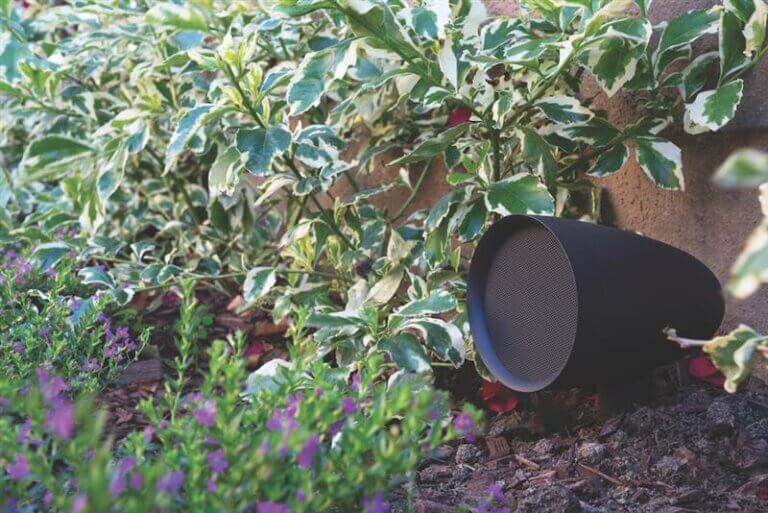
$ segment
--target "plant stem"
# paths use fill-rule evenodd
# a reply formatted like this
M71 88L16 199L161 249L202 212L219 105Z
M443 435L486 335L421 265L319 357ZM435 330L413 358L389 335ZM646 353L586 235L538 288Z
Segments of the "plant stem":
M426 163L409 196L403 204L390 220L391 224L402 217L413 202L417 196L428 172L431 168L433 159L429 159Z
M216 275L205 275L189 274L179 275L174 279L163 283L135 289L136 293L158 290L177 285L183 280L200 281L206 280L209 281L216 281L234 278L240 278L247 275L247 270ZM348 282L349 280L337 274L322 271L312 270L311 271L298 269L279 269L275 272L286 274L303 274L313 276L318 276Z
M500 180L501 176L501 151L500 134L500 130L496 129L491 129L491 140L493 152L493 161L492 182L496 182Z

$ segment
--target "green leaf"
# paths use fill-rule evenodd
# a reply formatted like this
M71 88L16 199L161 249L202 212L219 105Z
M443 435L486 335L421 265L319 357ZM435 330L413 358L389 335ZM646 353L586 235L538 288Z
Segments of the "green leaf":
M594 113L588 109L582 106L580 102L574 97L560 95L546 97L538 101L536 105L546 117L558 123L569 124L585 123L594 117Z
M393 337L382 340L378 343L378 348L387 353L399 368L412 372L418 373L429 372L431 369L429 358L423 346L417 337L410 333L401 333Z
M165 173L172 169L182 152L188 149L189 144L192 139L203 126L221 115L234 109L232 106L224 106L209 104L203 104L189 110L182 115L168 143L166 152Z
M454 324L446 322L441 319L424 318L410 320L403 326L403 330L410 329L417 332L424 341L428 348L432 350L440 359L452 362L457 368L463 363L466 356L466 346L461 332Z
M521 129L522 135L522 139L523 153L526 163L533 169L535 173L543 179L550 191L554 190L557 171L557 164L552 152L552 147L546 140L533 129L525 127Z
M668 22L663 31L654 55L655 70L662 71L657 65L664 57L666 53L690 44L703 35L716 33L718 29L721 7L717 6L707 10L694 10L674 18Z
M288 86L287 98L290 108L290 115L295 116L303 113L319 103L321 97L331 83L331 78L336 79L342 78L349 67L356 64L358 41L349 39L333 46L313 53L307 54L294 74Z
M596 47L590 49L587 58L587 65L599 85L606 93L610 97L617 93L624 85L633 79L638 68L639 61L645 53L645 46L623 38L613 37L602 40Z
M747 298L758 290L760 286L768 282L768 221L764 220L751 234L747 240L744 248L734 263L731 274L731 278L728 284L728 289L735 298L742 299ZM768 186L763 183L760 187L760 202L764 217L768 215Z
M444 263L447 256L446 246L448 237L448 221L444 220L437 228L432 231L427 233L424 244L424 256L430 268L434 268L438 267Z
M379 305L386 304L394 296L398 289L402 280L404 273L404 268L401 266L397 266L385 275L371 287L366 299L366 304Z
M91 266L93 267L84 267L78 272L78 276L82 277L84 284L93 284L102 285L108 289L113 289L116 287L116 283L111 274L101 267Z
M312 313L307 320L307 327L316 328L347 328L352 327L356 329L366 327L366 323L357 313L349 311L343 311L339 312L323 313L325 312Z
M39 268L42 271L52 267L72 249L70 246L62 242L51 242L41 244L36 247L32 255L31 259L35 266Z
M191 4L181 5L169 2L158 2L146 13L144 18L146 22L155 25L166 26L184 30L196 30L205 31L209 27L204 13L198 8Z
M414 300L404 305L394 312L395 314L408 317L429 315L447 312L456 309L457 305L455 295L443 289L439 289L430 293L429 297Z
M443 221L450 212L455 204L463 202L466 198L466 189L460 189L449 192L444 195L435 203L425 221L424 226L424 230L428 233L436 229Z
M755 187L764 183L768 182L768 153L758 151L749 149L742 149L731 154L728 158L718 169L713 178L718 185L729 188L742 187Z
M236 148L246 159L245 166L248 171L257 175L265 175L269 173L273 159L289 149L292 137L291 132L281 125L266 129L262 128L250 129L240 129L236 136Z
M609 175L619 170L627 162L629 155L629 149L625 144L620 143L600 155L594 164L587 173L590 176L601 177Z
M421 7L415 7L412 11L412 19L411 17L412 26L417 35L424 37L430 40L434 40L438 39L438 31L437 16L435 12Z
M242 167L241 158L240 154L235 146L231 146L225 149L220 147L216 159L210 168L208 180L209 192L211 197L217 196L221 194L228 195L232 195L239 180L238 172Z
M635 144L637 161L647 176L660 188L675 190L684 190L684 180L682 172L682 162L680 149L668 140L657 136L649 135L647 136L634 136L632 140Z
M754 11L746 23L744 29L743 33L746 41L745 54L751 56L760 51L766 39L766 27L768 23L768 5L762 0L754 0Z
M435 137L425 140L415 147L413 151L389 163L390 166L399 166L425 160L435 156L446 150L457 139L467 130L469 123L450 128L439 134Z
M759 334L748 326L742 324L730 333L715 338L706 344L703 349L706 353L710 354L713 362L726 377L724 387L728 392L733 393L737 392L738 385L746 380L750 372L752 359L756 348L760 345L765 345L768 338Z
M470 242L478 238L481 234L485 225L487 217L487 211L485 203L482 198L478 198L469 204L465 211L462 212L463 216L459 224L458 231L459 237L462 242Z
M686 106L686 112L690 121L699 126L715 131L727 124L734 116L743 94L743 80L739 79L723 85L714 90L704 91L698 94L694 101Z
M249 304L254 303L266 295L276 283L276 276L275 269L271 267L257 267L252 269L247 274L243 286L243 299Z
M690 101L696 93L700 91L705 85L707 81L711 76L709 72L710 67L718 58L718 52L709 52L698 56L686 67L682 74L682 78L680 86L681 95L686 102Z
M594 117L587 123L579 125L570 125L557 128L557 132L565 138L584 143L592 147L601 148L609 145L622 133L604 119L599 117Z
M253 372L246 378L243 396L246 400L251 401L256 398L262 391L275 392L280 389L280 387L289 382L288 373L294 368L290 362L277 358L269 361Z
M68 137L60 135L47 135L32 142L25 150L21 166L24 172L21 178L21 184L39 180L53 179L59 173L71 168L76 161L93 152L93 148L84 142Z
M745 53L746 45L746 41L743 35L741 23L736 15L724 10L721 17L719 36L720 78L720 84L739 74L750 62Z
M485 197L485 203L488 211L497 213L504 216L515 214L539 214L552 215L554 211L554 199L537 177L531 174L521 173L490 185Z

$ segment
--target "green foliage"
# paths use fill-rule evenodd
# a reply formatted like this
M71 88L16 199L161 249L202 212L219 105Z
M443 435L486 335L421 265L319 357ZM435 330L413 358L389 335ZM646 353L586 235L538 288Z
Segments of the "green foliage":
M279 365L270 378L261 374L271 385L243 392L245 377L242 336L214 342L209 351L210 368L195 375L193 346L200 333L198 306L188 297L192 287L185 282L181 317L177 327L178 356L170 364L179 374L179 379L170 381L160 399L143 401L141 408L150 423L144 431L135 431L119 442L102 438L104 417L86 396L72 405L54 376L43 374L25 397L15 393L19 384L3 378L0 382L0 489L5 507L13 504L26 511L72 511L81 507L94 512L136 512L159 509L170 511L361 511L366 500L383 500L391 487L413 478L417 463L435 447L457 436L472 435L465 429L477 421L477 413L468 409L456 425L448 423L449 406L445 394L426 388L415 391L407 381L388 386L381 380L385 362L378 356L359 360L356 371L332 367L315 357L304 343L296 345L292 365ZM193 376L202 381L198 393L185 392Z
M733 118L742 95L743 77L765 53L766 5L760 0L733 2L687 13L654 28L647 18L648 3L625 0L525 2L519 18L489 16L480 0L419 1L383 0L280 0L266 3L192 2L66 4L3 14L12 31L1 39L0 94L4 176L0 196L11 214L0 217L0 233L11 234L19 223L44 256L56 258L45 223L76 224L84 235L71 247L87 264L108 263L108 269L83 269L81 277L125 301L138 291L158 290L185 279L242 280L246 308L267 304L276 319L294 319L306 308L319 355L334 353L338 364L348 367L371 352L384 351L413 379L430 380L424 357L458 366L473 357L466 318L463 243L475 241L492 220L515 212L600 220L598 183L585 179L617 173L631 157L657 186L680 191L685 185L680 151L661 130L675 124L695 133L719 129ZM607 95L634 91L642 120L631 126L613 126L581 89L582 78L590 73ZM445 166L450 191L427 210L409 212L428 171ZM692 48L702 36L718 35L718 50L695 56ZM380 207L379 196L387 191L407 197L394 213ZM385 167L387 179L368 188L359 187L373 169ZM719 66L718 83L706 79Z

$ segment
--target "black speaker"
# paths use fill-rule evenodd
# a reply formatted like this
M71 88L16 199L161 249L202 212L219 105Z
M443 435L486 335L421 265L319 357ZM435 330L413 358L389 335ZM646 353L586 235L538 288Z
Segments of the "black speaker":
M673 326L681 336L708 339L718 330L724 312L724 302L720 284L711 271L696 258L667 244L632 233L600 225L554 217L515 215L504 218L492 225L480 240L471 261L468 279L468 314L476 348L487 367L504 385L518 391L529 392L550 388L614 382L641 376L655 366L673 361L681 355L681 350L665 338L662 329Z

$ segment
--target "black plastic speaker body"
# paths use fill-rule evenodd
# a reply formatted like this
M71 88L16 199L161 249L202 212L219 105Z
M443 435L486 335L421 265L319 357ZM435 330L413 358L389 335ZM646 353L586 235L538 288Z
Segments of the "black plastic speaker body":
M476 348L487 367L506 386L523 392L600 383L604 384L641 376L655 366L673 361L681 356L680 348L665 339L663 328L674 327L682 337L709 339L718 329L724 313L724 302L720 284L711 271L696 258L667 244L632 233L590 223L552 217L516 215L499 220L482 236L472 258L468 280L468 314Z

